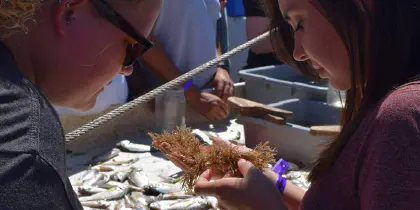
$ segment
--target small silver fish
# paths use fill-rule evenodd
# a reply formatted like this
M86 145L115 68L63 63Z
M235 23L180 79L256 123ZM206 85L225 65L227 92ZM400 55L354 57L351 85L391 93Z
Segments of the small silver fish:
M141 188L131 185L118 182L114 181L109 181L106 183L102 183L104 184L99 185L99 187L107 189L109 189L117 187L123 188L127 187L130 191L143 192L144 190L145 189Z
M99 188L100 187L88 186L80 186L78 189L79 193L83 195L90 195L103 192L107 191L107 189Z
M135 210L150 210L150 208L146 206L136 206Z
M115 187L115 188L110 189L105 192L98 193L91 196L84 197L80 197L79 199L81 202L88 201L108 200L114 200L122 198L128 191L128 190L127 186L126 188Z
M83 207L84 210L104 210L101 208L97 208L87 207Z
M97 208L104 209L108 208L111 204L110 202L104 201L88 201L84 202L81 202L81 205L84 207Z
M104 175L95 170L91 172L90 172L80 180L80 185L83 186L91 186L92 184L92 183L96 182L100 179L102 179Z
M130 173L128 177L129 181L133 184L138 187L143 188L149 185L149 180L146 174L146 173L136 169L133 169Z
M212 209L216 209L220 208L218 206L218 199L215 197L209 196L204 197L205 200L207 200L207 202Z
M230 131L221 133L208 132L209 136L214 137L218 137L226 141L236 141L240 140L241 136L241 132L237 131Z
M111 150L106 152L106 153L99 155L93 157L91 162L96 163L103 162L111 159L117 156L118 156L121 151L119 149L115 148L114 148Z
M299 171L300 169L300 167L296 164L292 162L287 162L289 163L289 167L288 171Z
M130 195L130 199L133 201L136 206L148 206L150 203L155 202L155 198L153 197L144 195L142 192L132 192Z
M117 166L107 165L100 165L92 167L94 169L99 171L100 172L109 172L117 170Z
M158 184L153 184L148 186L149 190L151 190L160 194L160 193L165 194L176 193L182 191L182 185L178 184L162 183L156 183Z
M82 185L87 182L89 181L99 174L98 170L91 169L86 171L82 174L81 174L79 179L76 184L75 182L74 185Z
M84 185L81 186L96 186L100 185L104 183L107 183L109 180L111 178L107 175L99 173L99 174L92 179L82 184Z
M78 190L79 186L76 186L72 185L72 188L76 195L76 196L80 196L80 194Z
M309 172L303 171L291 171L285 174L286 179L290 180L297 179L301 177L307 178L309 174Z
M120 209L117 209L118 201L114 201L108 206L107 210L118 210Z
M128 186L124 184L119 182L113 181L109 181L106 183L104 183L100 185L98 185L99 187L107 189L111 189L117 187L123 188Z
M308 178L309 172L307 171L291 171L282 176L286 179L289 180L296 185L304 189L308 189L311 185L307 178Z
M131 208L135 208L135 204L134 203L127 194L125 196L124 194L124 199L126 207Z
M181 192L166 194L162 194L156 197L155 200L155 201L166 200L172 200L183 199L187 199L195 197L194 195L190 194L185 194L185 192L181 191Z
M128 177L133 170L132 168L129 168L116 172L115 173L111 175L111 179L115 181L124 182Z
M207 201L204 199L200 197L196 197L188 199L172 200L166 200L155 202L150 204L151 209L168 210L206 210L210 207Z
M194 129L193 131L192 129L192 133L200 143L201 144L207 146L211 145L213 143L212 141L207 134L202 131L198 129Z
M116 145L122 150L128 152L137 153L137 152L141 153L145 152L149 152L151 151L151 147L148 145L138 144L132 143L128 140L124 140L120 142Z
M114 158L106 162L105 162L101 164L105 166L110 165L115 165L113 166L117 165L130 164L138 161L140 159L137 157L133 157L135 158L127 158L123 159L123 158L118 159Z
M89 169L87 170L86 170L81 173L80 174L79 178L81 182L85 177L89 178L89 176L93 176L93 174L97 173L97 170L93 169Z
M125 202L123 198L122 200L117 201L116 209L118 209L118 210L126 208Z

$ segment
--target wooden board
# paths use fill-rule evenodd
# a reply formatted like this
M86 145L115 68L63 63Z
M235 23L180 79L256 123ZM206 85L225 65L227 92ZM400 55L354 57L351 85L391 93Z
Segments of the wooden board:
M332 125L334 126L312 126L310 129L310 134L316 136L337 136L341 131L341 126L337 125Z
M280 117L284 119L289 119L292 117L293 113L289 111L284 110L272 107L259 103L242 98L238 97L230 97L228 100L231 105L232 105L234 109L238 110L240 113L250 117L259 117L263 118L268 114L274 116Z
M275 116L270 114L265 114L258 116L256 116L249 112L245 111L240 111L240 115L246 117L253 117L265 120L278 125L284 125L286 124L286 120L282 117Z

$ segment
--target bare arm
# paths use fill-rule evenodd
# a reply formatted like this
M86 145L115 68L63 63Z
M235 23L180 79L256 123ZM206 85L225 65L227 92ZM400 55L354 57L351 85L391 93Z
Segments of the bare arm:
M149 39L155 44L154 48L152 48L149 52L145 54L142 58L143 63L147 65L150 69L154 71L156 75L158 75L161 79L165 81L169 81L174 79L181 75L182 75L182 73L172 61L169 57L165 50L162 46L159 41L155 36L151 35L150 35Z
M173 62L157 38L156 36L150 35L149 39L156 45L149 52L145 54L142 58L143 63L164 81L166 82L174 79L183 74ZM189 88L185 93L186 99L189 100L193 98L200 98L200 90L195 86Z
M288 180L284 191L282 195L283 201L288 208L288 210L299 210L300 204L306 192L306 191L290 182ZM276 183L278 175L274 173L274 172L270 170L267 170L263 173L274 183Z
M283 200L286 205L287 205L289 210L299 210L300 204L306 192L301 188L300 188L289 181L287 181L286 187L284 192L283 195Z
M208 93L202 93L199 88L193 85L184 93L186 99L191 108L211 120L220 120L225 118L228 114L228 108L227 104L223 102L220 98ZM155 47L145 54L142 59L143 63L159 77L163 81L169 81L174 79L183 74L173 62L159 41L155 36L151 35L149 39L155 43Z

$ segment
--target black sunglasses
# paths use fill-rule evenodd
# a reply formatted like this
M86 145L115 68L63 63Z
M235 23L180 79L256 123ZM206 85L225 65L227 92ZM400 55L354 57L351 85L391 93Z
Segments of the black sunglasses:
M154 45L153 43L142 35L138 34L135 30L133 26L126 21L120 14L113 9L111 5L104 0L94 0L95 6L99 13L105 17L110 22L137 42L137 43L128 45L126 51L126 55L125 60L123 65L125 68L133 66L139 59L142 56L150 50Z
M110 22L138 43L128 45L126 51L126 56L123 65L126 68L133 66L138 60L142 56L152 48L153 48L154 44L149 40L142 35L138 34L135 30L133 26L126 21L120 14L113 9L111 5L104 0L94 0L94 4L98 12L102 15ZM58 0L59 4L63 0Z

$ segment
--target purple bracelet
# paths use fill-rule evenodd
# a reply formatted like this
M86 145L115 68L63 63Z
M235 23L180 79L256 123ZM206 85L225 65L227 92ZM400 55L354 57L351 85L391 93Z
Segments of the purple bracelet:
M193 85L194 85L192 80L190 80L186 82L184 86L184 91L186 91Z
M273 170L278 176L278 178L276 182L276 186L281 193L283 193L285 189L287 181L282 176L288 169L290 166L285 160L281 159L274 165Z
M279 176L277 181L276 184L277 189L282 193L284 192L286 185L287 182L286 179L285 179L281 176Z

